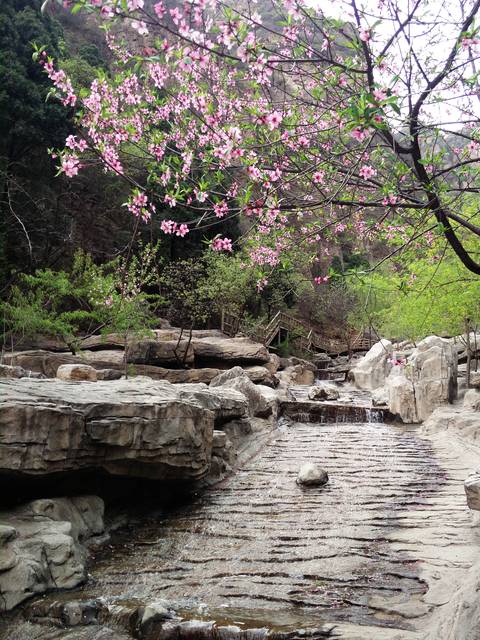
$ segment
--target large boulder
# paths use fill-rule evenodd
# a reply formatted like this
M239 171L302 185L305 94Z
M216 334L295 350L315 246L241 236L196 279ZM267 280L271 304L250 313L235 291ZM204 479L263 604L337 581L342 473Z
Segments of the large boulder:
M312 386L315 380L315 373L311 368L301 364L295 364L287 367L278 373L277 376L282 387L286 387L294 385L305 385Z
M19 366L15 366L0 364L0 378L18 378L27 377L27 372L23 368Z
M95 368L98 372L106 369L118 371L122 376L126 370L129 376L140 375L149 377L155 380L165 380L172 383L207 383L220 373L220 369L214 368L188 369L171 369L150 365L135 364L131 363L125 366L123 351L118 349L104 349L100 350L83 350L80 355L74 356L70 354L37 350L5 354L4 360L11 366L19 366L29 370L28 377L32 377L32 371L39 375L44 375L49 378L54 378L59 366L66 364L87 364ZM106 377L97 374L97 379L116 379L113 373Z
M127 363L140 364L159 366L167 366L171 365L175 366L192 365L194 361L194 349L192 343L187 340L172 340L164 341L144 339L129 342L127 353Z
M380 387L372 392L372 407L383 407L388 406L389 398L387 389L384 387Z
M87 554L83 543L93 536L100 534L104 531L103 519L104 509L103 501L95 496L79 496L70 498L36 500L12 511L0 513L0 607L0 611L9 610L28 598L54 588L59 589L67 589L75 587L86 579L86 565Z
M423 424L422 431L427 434L435 434L447 431L452 433L452 436L459 436L462 440L471 441L477 446L480 440L480 412L469 410L464 407L457 405L442 405L436 409L427 419Z
M478 470L468 476L464 483L464 486L467 502L468 507L473 510L480 510L480 473Z
M263 364L269 362L270 355L266 347L247 338L231 338L223 337L209 336L201 338L196 337L192 339L196 362L203 365L212 365L216 366L219 363L243 364L248 365Z
M389 396L389 406L391 413L397 415L406 423L421 422L428 418L437 407L445 403L452 403L457 395L457 352L450 341L436 336L429 336L420 342L408 358L405 364L394 367L386 382L386 386Z
M470 387L478 389L479 387L480 389L480 371L471 371L470 374Z
M276 373L280 368L281 364L281 360L280 358L277 354L271 353L269 355L269 361L264 365L269 371L272 375Z
M253 417L267 417L271 415L273 411L272 403L268 401L257 387L247 376L235 378L228 383L228 388L237 390L247 398L249 409L249 414Z
M396 368L388 377L387 386L387 391L388 405L390 412L394 415L399 416L404 423L414 423L418 421L415 391L414 385L402 372Z
M193 401L214 414L215 427L229 421L233 420L246 418L249 414L249 402L243 393L228 386L228 385L215 388L214 389L204 384L187 384L183 385L179 384L175 388L179 393L179 398L189 401Z
M245 377L246 373L244 369L238 365L227 370L220 372L215 378L211 380L210 384L210 388L219 387L226 384L235 378L240 377Z
M480 390L476 389L470 389L466 391L463 402L463 405L466 409L476 411L480 411Z
M81 364L82 360L78 356L74 356L68 353L61 353L37 349L39 350L30 350L15 352L5 353L3 357L4 363L13 366L18 367L38 373L42 374L49 378L54 378L59 367L64 364Z
M388 340L382 339L371 347L365 356L351 369L350 373L357 388L367 390L373 390L384 385L387 377L392 367L391 361L393 350L393 344Z
M273 409L271 403L265 399L264 395L257 389L256 385L252 383L247 374L241 367L235 367L222 373L210 383L210 388L217 390L224 388L233 389L241 393L247 398L249 410L249 414L252 416L266 417L272 414Z
M209 469L214 418L213 412L201 406L194 395L181 394L176 385L140 378L128 380L71 383L58 380L0 380L0 473L24 474L29 476L96 468L105 470L109 473L135 477L192 480L204 477Z
M245 367L244 371L252 382L256 384L260 384L274 388L278 386L279 380L276 375L272 374L269 369L265 366L256 365L256 366Z
M84 381L97 382L97 372L92 366L83 364L63 364L57 369L56 376L59 379L65 381Z

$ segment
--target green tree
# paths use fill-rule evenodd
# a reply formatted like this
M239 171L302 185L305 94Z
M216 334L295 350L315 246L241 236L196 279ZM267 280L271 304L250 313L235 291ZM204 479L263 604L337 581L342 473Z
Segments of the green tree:
M33 275L23 274L19 279L19 283L12 288L9 298L0 305L3 318L4 335L3 340L4 345L27 338L42 336L54 337L63 341L73 354L80 350L84 339L96 333L117 333L123 336L125 349L131 336L141 337L148 334L157 321L155 312L160 297L149 290L156 284L157 276L155 268L156 248L147 244L140 253L128 259L118 258L99 266L95 264L89 255L81 251L77 251L70 271L46 269L36 271Z
M63 106L54 102L45 102L50 85L38 64L32 60L32 42L36 41L46 45L51 54L59 57L62 31L58 22L40 12L40 2L36 0L3 0L0 15L0 124L0 282L7 278L13 263L21 261L18 255L22 251L27 257L32 250L28 225L18 211L16 198L20 193L32 201L36 198L26 189L23 177L30 179L37 172L45 180L53 180L55 172L53 163L46 154L46 148L63 142L70 129L68 113ZM35 206L30 201L30 210Z

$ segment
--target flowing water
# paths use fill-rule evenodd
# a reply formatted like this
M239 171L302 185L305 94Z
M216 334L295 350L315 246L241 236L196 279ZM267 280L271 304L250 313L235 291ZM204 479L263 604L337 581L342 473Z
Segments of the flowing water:
M276 429L266 446L234 475L163 517L151 517L116 534L109 550L98 555L90 569L91 577L85 588L62 596L67 599L101 597L114 601L144 601L161 598L176 602L185 616L248 628L264 627L278 631L314 628L331 621L400 629L411 629L412 620L425 614L421 599L427 588L419 573L424 558L409 549L407 541L423 535L421 529L445 527L445 517L466 523L465 509L434 508L439 493L450 490L453 481L437 464L430 442L404 427L375 423L351 424L342 422L329 424L293 423ZM300 465L306 461L319 463L329 472L330 483L323 487L301 488L295 481Z

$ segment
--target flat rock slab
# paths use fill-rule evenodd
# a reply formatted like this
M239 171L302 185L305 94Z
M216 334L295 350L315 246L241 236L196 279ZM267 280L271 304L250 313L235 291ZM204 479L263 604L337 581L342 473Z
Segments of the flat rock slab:
M215 362L226 362L238 364L263 364L269 362L270 355L266 347L247 338L233 338L209 336L204 338L194 338L192 341L196 360Z
M135 378L127 380L88 382L67 382L59 380L0 380L0 473L15 473L37 475L84 469L101 468L113 474L160 479L193 480L205 476L209 469L215 415L198 396L164 381L155 381L144 378ZM235 414L243 414L246 402L241 395L235 399L238 405ZM218 412L222 403L218 400Z

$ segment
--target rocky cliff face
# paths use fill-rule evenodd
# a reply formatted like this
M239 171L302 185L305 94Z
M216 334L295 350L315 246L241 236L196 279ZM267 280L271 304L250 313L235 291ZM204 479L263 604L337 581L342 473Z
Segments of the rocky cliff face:
M458 359L457 350L451 341L435 336L429 336L423 340L408 354L398 357L391 342L383 340L374 345L362 360L351 370L356 386L361 389L375 390L374 404L387 403L391 413L397 416L405 423L419 423L427 419L438 406L447 403L452 403L457 395L457 373Z
M191 395L185 394L169 383L137 378L128 380L89 382L65 382L58 380L34 380L24 378L17 380L0 380L0 472L36 475L95 468L104 469L110 473L138 477L191 480L204 477L209 470L215 414ZM246 402L242 397L238 399L243 408Z
M455 348L448 340L435 336L431 336L421 340L403 365L395 366L385 382L388 395L390 411L401 418L403 422L408 423L422 422L428 418L436 408L445 403L452 403L457 395L457 354Z

